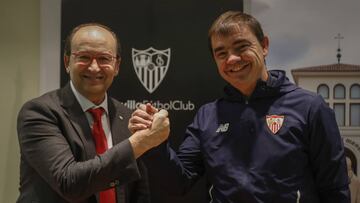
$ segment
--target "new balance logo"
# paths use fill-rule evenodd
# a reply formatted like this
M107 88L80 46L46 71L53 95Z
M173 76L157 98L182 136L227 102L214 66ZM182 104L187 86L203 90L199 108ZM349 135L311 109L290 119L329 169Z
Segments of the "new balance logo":
M229 123L223 123L225 124L220 124L220 125L216 131L217 133L222 132L227 132L229 125Z

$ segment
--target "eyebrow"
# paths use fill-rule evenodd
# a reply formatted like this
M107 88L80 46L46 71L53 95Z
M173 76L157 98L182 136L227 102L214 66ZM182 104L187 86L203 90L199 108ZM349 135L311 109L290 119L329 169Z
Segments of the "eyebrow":
M220 51L224 49L224 46L221 46L216 48L212 51L215 53Z
M243 39L237 39L236 41L232 43L233 45L245 43L250 43L249 40Z
M84 53L98 55L105 55L103 54L107 55L111 55L114 53L110 52L104 52L90 51L78 51L76 52L72 52L75 53Z
M231 44L234 45L246 43L251 43L246 39L238 39L236 40ZM224 46L220 46L216 48L212 51L215 53L224 49Z

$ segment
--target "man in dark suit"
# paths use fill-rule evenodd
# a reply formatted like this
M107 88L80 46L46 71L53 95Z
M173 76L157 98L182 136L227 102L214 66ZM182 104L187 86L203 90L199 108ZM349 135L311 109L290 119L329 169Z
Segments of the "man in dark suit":
M70 77L70 82L64 87L58 90L47 93L24 104L18 116L18 124L17 128L21 154L20 173L20 195L17 202L60 203L66 202L87 203L144 203L149 202L149 193L145 166L138 158L146 151L158 145L166 139L169 133L169 123L166 110L154 116L154 121L148 132L135 133L131 135L127 128L128 120L131 115L130 110L105 93L118 73L120 61L120 43L115 33L109 28L100 24L94 23L79 25L70 34L65 44L64 59L66 70ZM99 110L98 118L91 112L95 109Z

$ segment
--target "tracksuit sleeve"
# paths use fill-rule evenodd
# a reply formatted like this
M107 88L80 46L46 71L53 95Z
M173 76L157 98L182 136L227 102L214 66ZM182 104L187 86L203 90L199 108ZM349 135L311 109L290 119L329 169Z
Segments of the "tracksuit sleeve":
M310 124L309 133L309 146L310 160L314 174L315 182L321 202L324 203L350 203L350 194L348 186L349 181L348 180L343 144L335 118L334 112L332 111L320 96L317 96L312 105L309 114L310 119L309 120Z
M184 139L177 153L171 148L169 142L166 142L160 145L156 148L146 153L144 156L149 173L153 177L161 177L156 182L164 189L171 194L178 195L182 195L189 191L194 184L204 173L204 169L199 140L197 136L199 132L196 120L195 118L194 122L187 128Z

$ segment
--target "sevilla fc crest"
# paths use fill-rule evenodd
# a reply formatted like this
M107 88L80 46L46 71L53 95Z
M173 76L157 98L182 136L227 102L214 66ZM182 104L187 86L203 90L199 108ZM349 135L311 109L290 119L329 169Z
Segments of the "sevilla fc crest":
M170 48L163 50L157 50L151 47L149 49L143 50L132 49L132 58L134 69L136 73L138 78L149 93L153 93L165 77L170 61Z
M266 118L267 125L270 130L273 134L275 134L279 131L283 124L284 118L284 116L280 115L267 115Z

